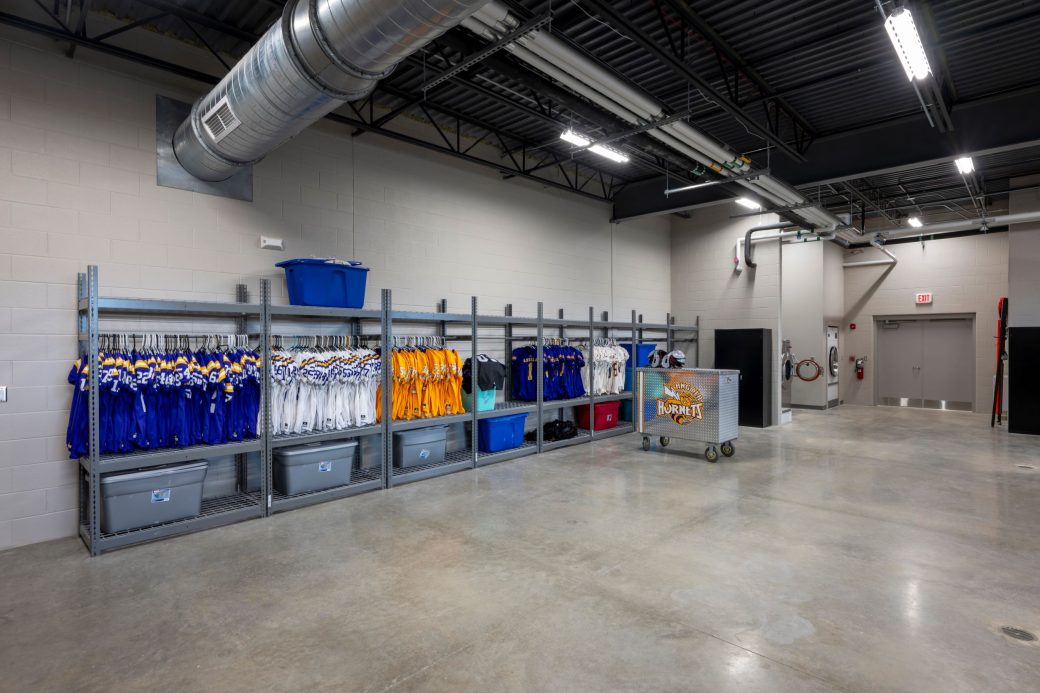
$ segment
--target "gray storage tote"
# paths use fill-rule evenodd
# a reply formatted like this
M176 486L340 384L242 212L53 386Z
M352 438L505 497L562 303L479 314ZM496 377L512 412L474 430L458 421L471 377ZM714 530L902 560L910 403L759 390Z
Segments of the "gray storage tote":
M394 433L394 465L403 468L440 463L444 461L446 453L446 437L447 427L441 426Z
M357 444L355 440L309 444L278 449L274 453L273 477L275 489L287 495L316 491L349 484L355 462Z
M101 532L107 534L199 516L201 509L203 485L208 467L207 462L203 461L179 466L148 470L124 474L110 474L101 478Z

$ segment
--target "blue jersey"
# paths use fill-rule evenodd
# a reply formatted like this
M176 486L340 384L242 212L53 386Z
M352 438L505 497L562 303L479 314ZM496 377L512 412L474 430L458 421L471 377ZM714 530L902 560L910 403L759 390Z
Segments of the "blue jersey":
M512 377L512 394L514 399L529 401L537 400L537 352L535 346L525 346L513 350L511 359Z

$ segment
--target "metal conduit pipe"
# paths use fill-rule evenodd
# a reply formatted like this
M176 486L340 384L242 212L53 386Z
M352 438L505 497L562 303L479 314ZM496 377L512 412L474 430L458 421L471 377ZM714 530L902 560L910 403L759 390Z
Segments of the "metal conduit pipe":
M888 256L888 259L872 260L844 263L842 268L848 268L874 266L895 266L898 262L897 257L883 246L880 241L874 240L869 244Z
M885 239L926 236L978 229L984 227L992 227L1040 221L1040 211L1036 211L959 221L924 225L920 227L884 232Z
M346 102L364 99L401 61L484 6L488 0L290 0L281 17L214 88L194 104L190 115L179 127L174 136L174 151L180 164L195 177L213 182L227 179L244 166L256 163L272 150Z
M753 227L746 232L744 242L744 264L751 269L756 268L757 264L753 260L753 253L752 236L755 232L759 231L783 229L793 229L800 226L789 222L784 223L780 223Z

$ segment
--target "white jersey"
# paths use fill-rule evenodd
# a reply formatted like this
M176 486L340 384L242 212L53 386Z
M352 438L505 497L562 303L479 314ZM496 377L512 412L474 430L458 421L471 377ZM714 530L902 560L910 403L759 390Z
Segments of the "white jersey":
M376 400L381 374L381 361L377 353L367 348L330 350L276 350L271 352L272 432L276 435L301 434L313 432L342 430L376 424Z

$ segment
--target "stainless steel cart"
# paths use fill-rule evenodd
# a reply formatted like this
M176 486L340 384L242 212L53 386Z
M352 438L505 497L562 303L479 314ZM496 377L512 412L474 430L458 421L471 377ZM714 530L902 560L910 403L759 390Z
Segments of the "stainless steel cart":
M708 443L704 456L710 462L717 462L720 450L728 458L736 452L732 442L738 438L738 398L739 370L687 369L662 369L636 368L635 405L636 430L643 435L643 450L650 450L652 436L658 436L661 446L667 446L672 438Z

